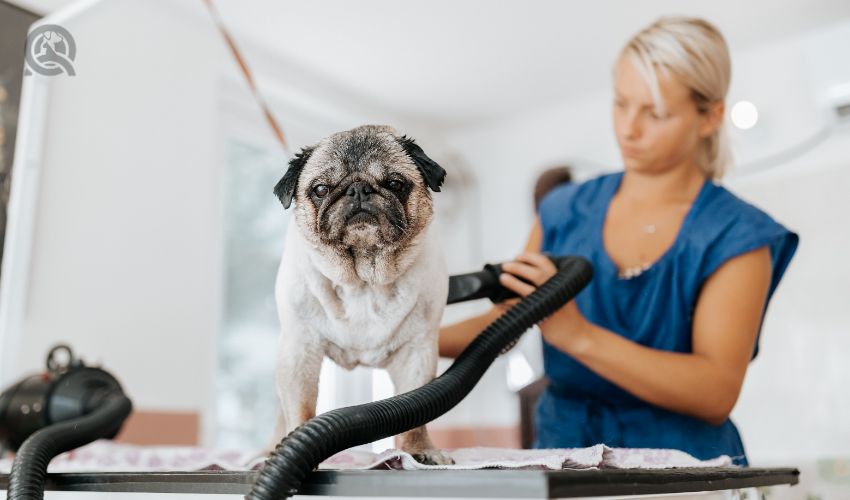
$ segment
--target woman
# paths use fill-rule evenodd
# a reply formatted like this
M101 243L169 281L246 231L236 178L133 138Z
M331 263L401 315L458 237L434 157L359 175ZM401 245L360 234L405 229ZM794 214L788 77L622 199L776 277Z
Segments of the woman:
M730 70L728 50L722 35L706 21L687 18L663 18L634 36L624 48L615 66L614 128L625 171L554 189L542 201L524 253L504 265L501 283L524 297L555 273L554 265L541 253L583 255L594 265L594 280L576 299L539 324L544 342L544 370L551 382L537 404L535 448L583 447L601 443L616 447L681 449L702 460L728 454L736 464L748 464L738 431L728 417L737 400L749 361L756 355L763 313L797 247L797 236L714 182L722 176L727 160L723 123ZM440 355L453 357L506 308L497 306L487 313L440 330Z

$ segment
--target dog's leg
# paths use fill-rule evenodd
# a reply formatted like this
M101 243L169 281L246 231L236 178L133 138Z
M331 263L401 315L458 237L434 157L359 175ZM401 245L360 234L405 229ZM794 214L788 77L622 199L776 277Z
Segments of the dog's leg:
M306 331L296 333L291 331L283 334L279 347L276 371L277 393L280 405L272 443L267 448L272 450L282 439L299 426L315 416L318 394L319 378L323 356L323 352L317 343L301 343L305 339L293 337L308 335Z
M387 370L394 385L396 394L400 394L420 387L433 380L436 375L438 354L436 340L419 343L411 343L402 347L394 355L387 365ZM406 432L400 435L400 448L409 453L419 462L428 465L450 465L454 463L450 456L441 450L436 449L428 435L425 425Z

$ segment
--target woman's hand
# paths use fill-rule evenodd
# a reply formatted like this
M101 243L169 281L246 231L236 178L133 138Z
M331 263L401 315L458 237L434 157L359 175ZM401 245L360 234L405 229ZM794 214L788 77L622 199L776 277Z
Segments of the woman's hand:
M519 302L522 299L518 298L512 298L498 302L493 305L495 309L497 309L502 315L506 312Z
M507 288L524 297L531 293L539 286L556 274L557 269L552 261L543 254L536 252L524 252L516 257L514 261L503 263L502 268L503 272L500 276L500 283ZM539 324L543 338L552 345L569 354L580 348L586 343L588 323L578 309L573 299ZM524 282L518 278L522 278L533 285Z

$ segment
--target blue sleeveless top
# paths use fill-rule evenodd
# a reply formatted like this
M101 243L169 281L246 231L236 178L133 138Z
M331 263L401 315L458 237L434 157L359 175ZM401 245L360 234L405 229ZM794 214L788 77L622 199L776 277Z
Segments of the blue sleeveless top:
M619 278L616 266L603 246L603 227L610 201L619 187L623 172L598 177L580 184L567 184L554 189L539 203L538 212L543 232L542 251L553 255L579 255L588 259L594 267L594 279L575 299L579 309L588 321L648 347L675 352L692 353L692 316L700 290L707 278L727 260L760 247L769 246L773 269L768 302L797 248L798 237L757 208L745 202L712 181L705 182L684 219L675 241L665 253L644 272L630 279ZM702 460L728 454L736 464L747 465L747 460L738 431L730 419L718 426L644 402L590 370L566 354L544 341L544 372L550 380L536 407L536 448L559 448L582 447L603 443L613 447L680 449ZM759 352L757 338L753 358Z

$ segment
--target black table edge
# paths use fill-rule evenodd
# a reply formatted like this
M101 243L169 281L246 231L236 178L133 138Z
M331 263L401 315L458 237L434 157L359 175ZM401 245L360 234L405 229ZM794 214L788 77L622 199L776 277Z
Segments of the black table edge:
M563 470L559 471L495 469L463 470L421 470L417 471L383 470L314 471L299 491L301 495L397 497L538 498L556 498L661 494L697 492L780 485L796 485L799 481L799 471L794 468L757 468L716 467L712 468ZM200 472L143 472L65 473L49 474L46 489L53 491L127 492L160 493L246 494L258 473L246 471L204 471ZM0 475L0 490L8 488L8 475Z

